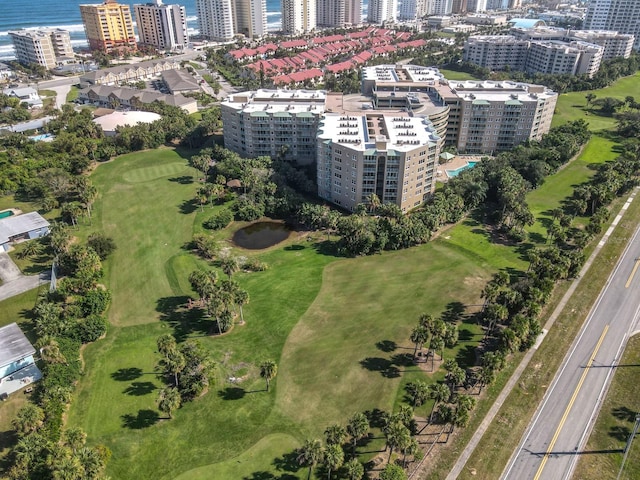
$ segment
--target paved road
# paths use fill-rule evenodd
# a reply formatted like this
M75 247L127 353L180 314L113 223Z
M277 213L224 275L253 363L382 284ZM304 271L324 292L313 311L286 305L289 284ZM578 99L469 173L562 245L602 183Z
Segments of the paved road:
M23 275L7 253L0 251L0 278L4 282L0 286L0 301L20 294L38 287L49 282L50 278L49 272L45 272L38 275L30 275L32 276Z
M569 479L585 444L593 422L619 359L629 333L637 329L640 304L640 226L632 238L565 359L526 432L502 475L504 480L545 479Z

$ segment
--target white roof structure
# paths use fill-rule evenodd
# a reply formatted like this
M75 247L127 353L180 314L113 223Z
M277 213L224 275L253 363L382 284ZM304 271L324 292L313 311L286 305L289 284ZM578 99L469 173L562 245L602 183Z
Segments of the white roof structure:
M31 231L40 229L50 226L49 222L36 212L32 212L24 214L8 217L0 220L0 245L9 242L12 237L19 236Z
M280 89L274 90L260 89L253 92L246 92L229 95L220 105L246 113L259 112L273 113L280 112L288 112L292 114L306 112L311 112L320 113L324 112L327 95L326 91L322 90L306 90L302 89L292 90Z
M159 114L151 112L139 111L129 111L127 112L117 111L110 114L94 119L95 123L101 126L101 127L105 133L114 133L118 126L134 126L140 123L151 123L162 118Z
M0 328L0 367L10 364L35 353L35 349L15 322L4 327Z

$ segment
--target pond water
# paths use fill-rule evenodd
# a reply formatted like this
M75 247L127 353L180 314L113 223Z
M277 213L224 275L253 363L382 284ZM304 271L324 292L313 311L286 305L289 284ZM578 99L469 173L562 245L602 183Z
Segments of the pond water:
M254 250L263 249L277 244L289 237L290 230L285 224L276 222L257 222L241 229L235 232L232 239L235 244L243 248Z

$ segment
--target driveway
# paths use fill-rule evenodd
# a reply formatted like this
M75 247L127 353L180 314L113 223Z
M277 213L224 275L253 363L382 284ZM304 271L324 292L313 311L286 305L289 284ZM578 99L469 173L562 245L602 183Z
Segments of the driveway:
M0 279L4 282L0 286L0 301L7 299L38 287L41 285L46 284L50 281L50 272L44 272L37 275L27 276L22 274L18 268L6 252L0 253Z

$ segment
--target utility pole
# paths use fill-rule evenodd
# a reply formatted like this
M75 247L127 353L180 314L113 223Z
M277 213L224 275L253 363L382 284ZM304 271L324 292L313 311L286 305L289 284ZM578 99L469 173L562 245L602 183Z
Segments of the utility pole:
M640 414L636 414L636 417L634 427L628 439L625 447L624 454L622 462L617 478L617 480L621 478L628 454L631 448L632 443L640 427Z

